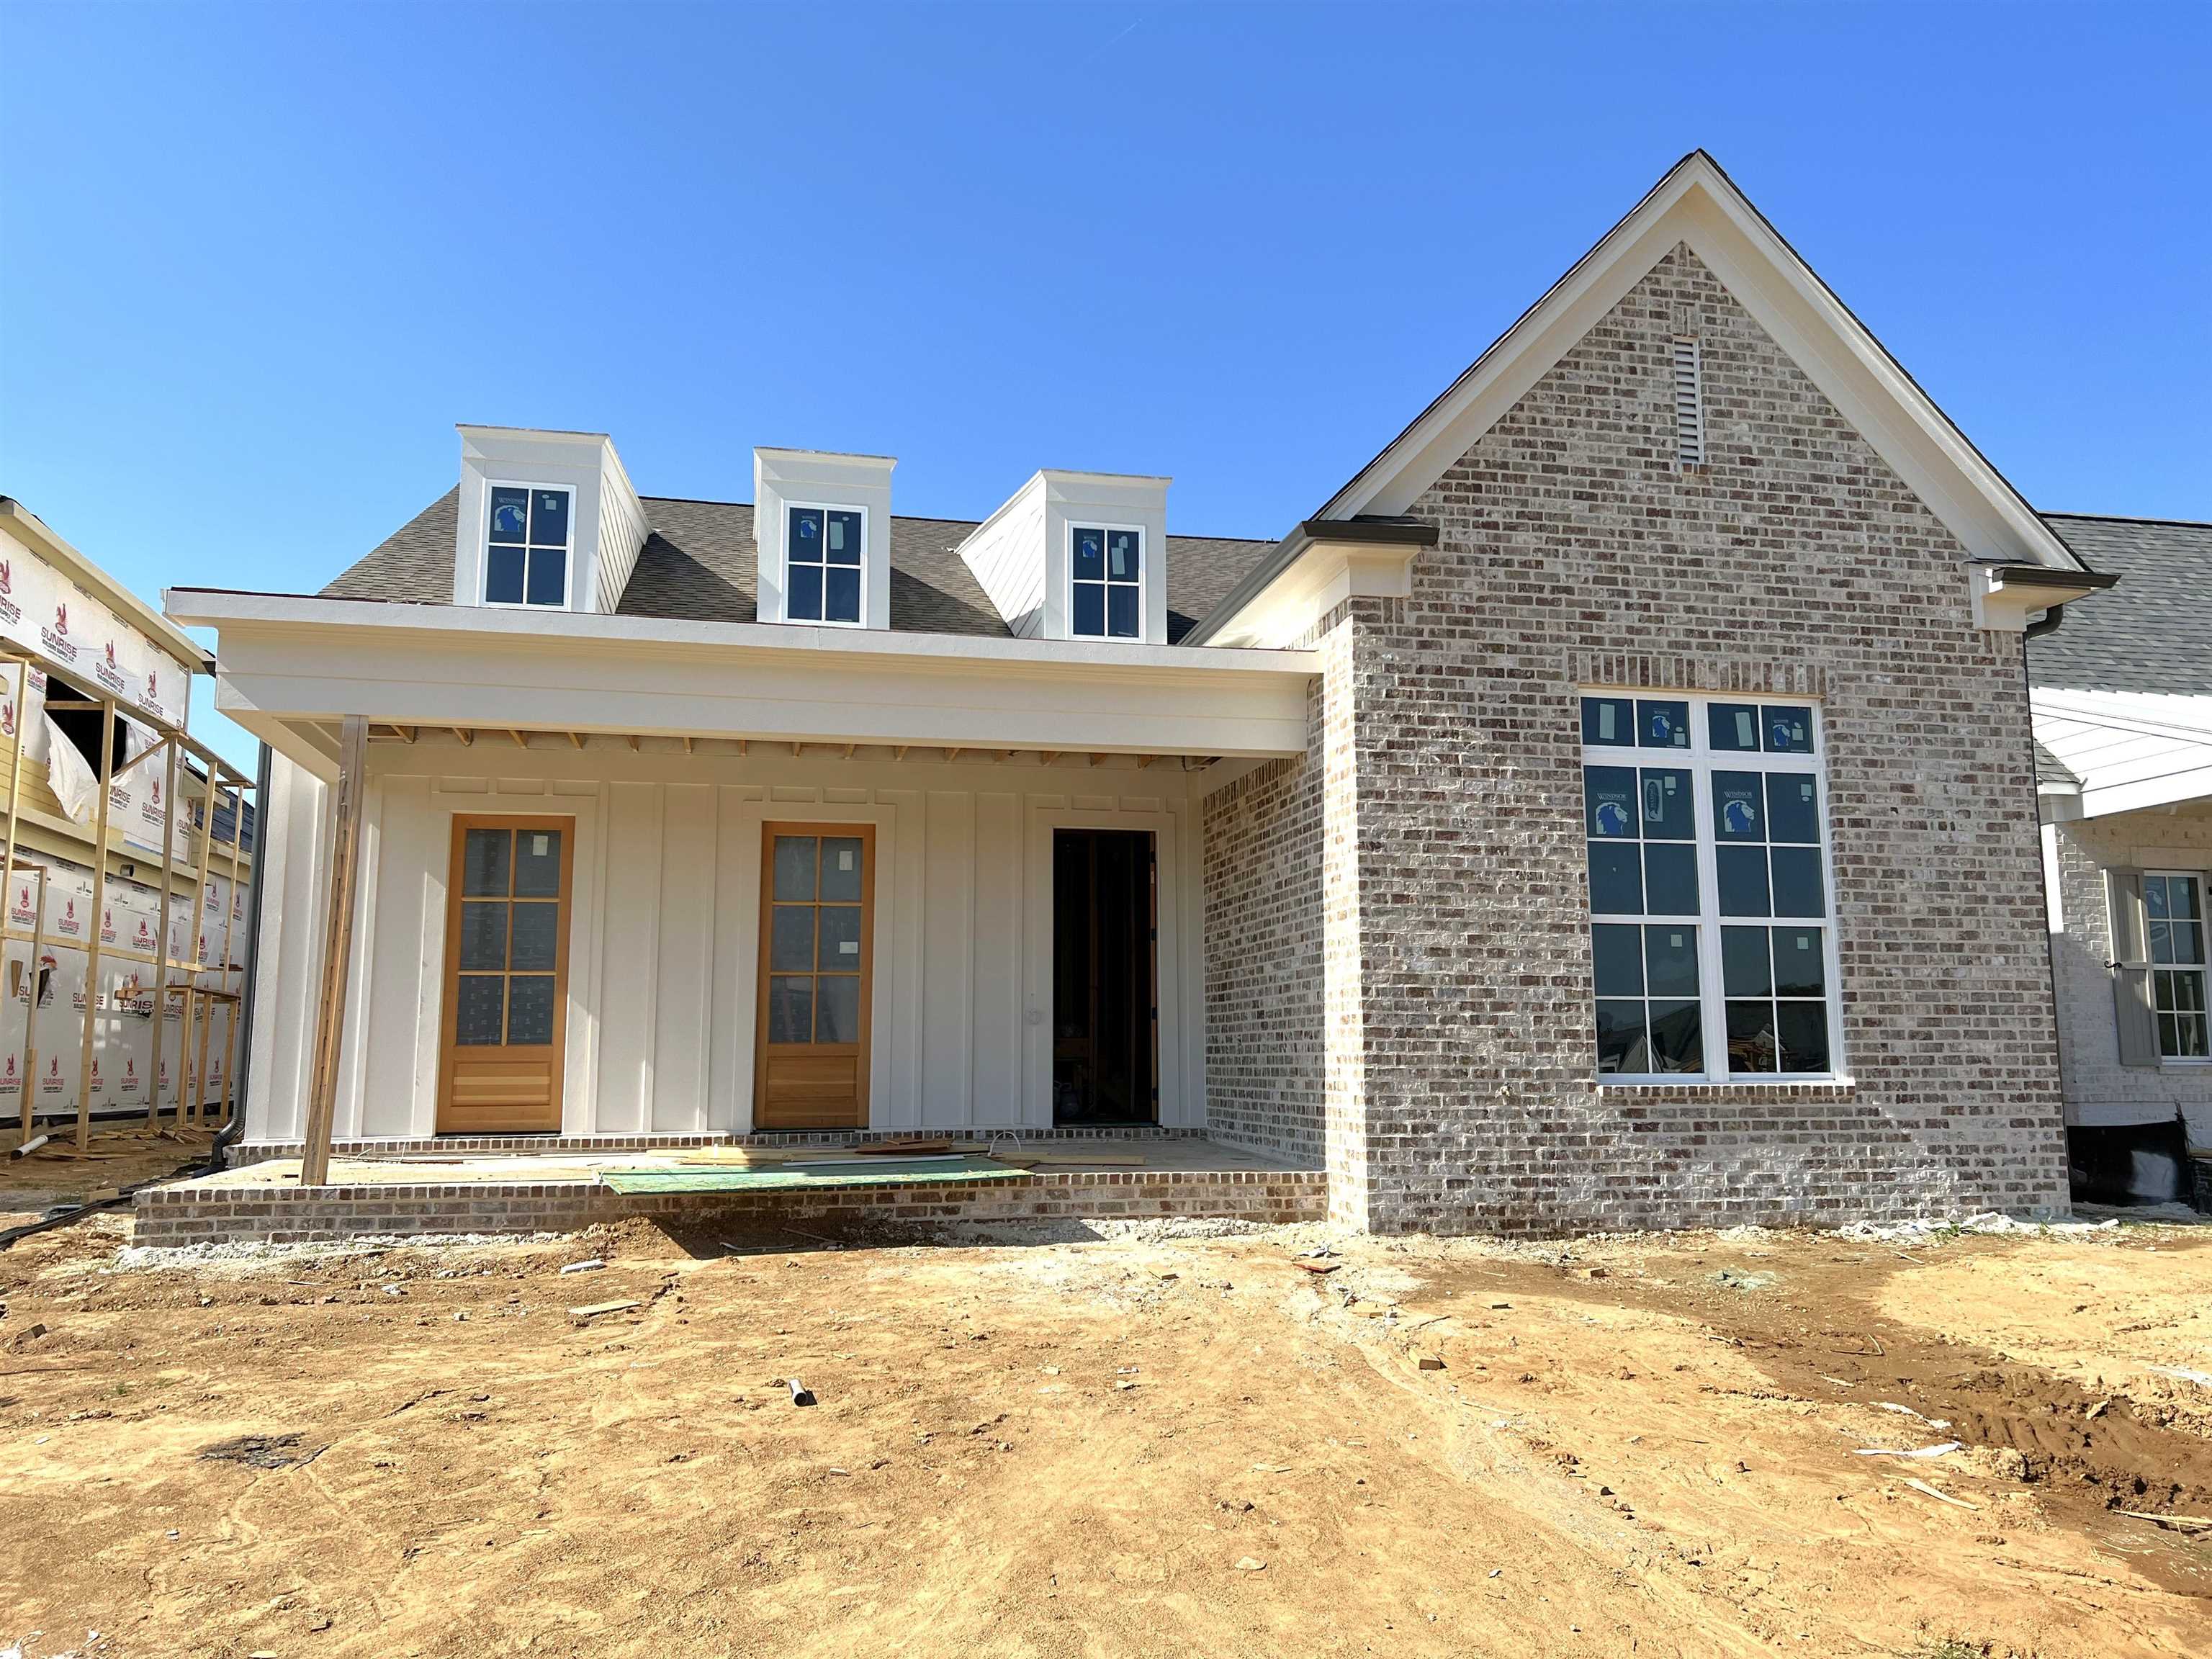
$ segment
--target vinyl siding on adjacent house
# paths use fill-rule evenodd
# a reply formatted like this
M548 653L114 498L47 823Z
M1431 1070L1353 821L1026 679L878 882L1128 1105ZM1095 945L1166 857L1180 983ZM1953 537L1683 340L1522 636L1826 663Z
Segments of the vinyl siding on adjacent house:
M2179 1111L2185 1119L2191 1145L2212 1147L2212 1065L2187 1063L2140 1066L2121 1065L2112 971L2113 949L2106 872L2113 868L2205 872L2204 890L2212 894L2212 799L2178 807L2055 823L2049 831L2055 842L2058 926L2051 933L2067 1122L2085 1127L2169 1122Z

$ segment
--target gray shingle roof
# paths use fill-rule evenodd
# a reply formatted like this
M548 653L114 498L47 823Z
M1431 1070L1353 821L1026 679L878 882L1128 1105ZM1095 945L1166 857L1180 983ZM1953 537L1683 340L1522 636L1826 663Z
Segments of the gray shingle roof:
M2039 739L2033 739L2033 750L2037 782L2040 785L2079 787L2081 780Z
M2060 629L2027 644L2030 684L2048 689L2092 690L2212 696L2212 524L2047 514L2044 518L2092 569L2120 576L2117 587L2066 605Z
M618 608L619 614L672 619L749 622L756 619L757 553L751 504L644 497L649 532ZM1010 631L956 550L975 522L895 516L891 520L891 628L896 631L1005 636ZM459 490L451 489L321 590L325 596L427 604L450 604ZM1217 604L1273 544L1265 540L1169 535L1166 541L1170 641L1176 641Z

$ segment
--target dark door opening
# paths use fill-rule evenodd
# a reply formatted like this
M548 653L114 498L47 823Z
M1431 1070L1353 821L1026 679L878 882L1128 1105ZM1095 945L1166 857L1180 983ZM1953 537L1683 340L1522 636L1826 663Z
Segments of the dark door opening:
M1056 1125L1155 1123L1158 1120L1156 921L1156 869L1153 837L1149 832L1057 830L1054 840L1054 1109Z

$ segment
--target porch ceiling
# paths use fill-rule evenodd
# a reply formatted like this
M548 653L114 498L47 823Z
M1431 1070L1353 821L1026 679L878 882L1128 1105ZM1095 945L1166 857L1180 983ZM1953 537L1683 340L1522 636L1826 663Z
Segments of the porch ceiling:
M375 743L675 750L744 756L764 749L811 757L1135 765L1304 753L1314 653L975 639L757 624L701 623L173 589L167 603L177 622L218 629L218 708L278 750L327 777L334 768L338 724L349 713L368 717Z

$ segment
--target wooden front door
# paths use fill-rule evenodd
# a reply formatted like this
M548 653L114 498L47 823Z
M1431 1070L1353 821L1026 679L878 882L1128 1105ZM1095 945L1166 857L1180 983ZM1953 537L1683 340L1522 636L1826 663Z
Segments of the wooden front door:
M458 815L454 819L448 902L446 980L437 1129L441 1134L556 1132L561 1124L574 820Z
M769 823L763 829L762 916L754 1125L760 1129L864 1128L867 1122L873 880L873 829L870 826Z

